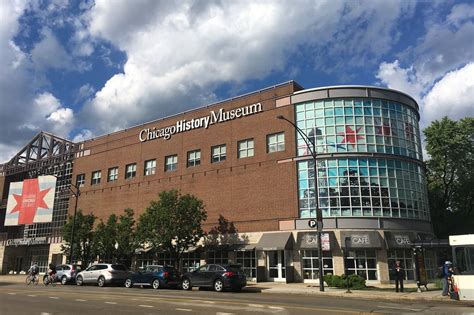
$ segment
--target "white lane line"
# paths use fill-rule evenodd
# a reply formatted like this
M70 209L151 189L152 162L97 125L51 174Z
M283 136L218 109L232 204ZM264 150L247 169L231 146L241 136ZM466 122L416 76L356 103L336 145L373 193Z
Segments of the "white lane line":
M249 307L251 307L264 308L265 306L264 305L256 304L248 304Z
M202 303L210 304L214 304L217 302L211 301L202 301Z
M236 313L230 313L220 312L216 312L216 315L233 315Z
M190 312L193 310L191 309L187 309L179 308L174 309L178 311L183 311Z
M74 301L83 302L88 301L86 300L81 299L77 299Z
M51 313L45 312L41 312L41 315L51 315Z
M140 307L149 308L153 308L153 306L149 305L137 305Z
M7 293L10 295L16 295L16 293Z
M109 301L103 303L107 304L111 304L114 305L118 303L114 302L107 302Z
M272 306L268 306L268 308L273 309L283 310L283 308L282 307Z
M377 306L378 308L395 309L401 310L418 311L422 311L422 309L405 308L401 307L384 306Z
M36 295L26 295L29 297L36 297Z
M52 296L48 298L52 299L59 299L59 297L58 297L57 297Z

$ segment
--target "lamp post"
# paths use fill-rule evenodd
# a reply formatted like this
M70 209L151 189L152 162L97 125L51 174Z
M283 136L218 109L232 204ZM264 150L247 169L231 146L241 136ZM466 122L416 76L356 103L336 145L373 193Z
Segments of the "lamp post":
M295 129L302 137L305 142L312 157L313 163L315 197L317 229L318 256L319 264L319 275L320 291L324 293L323 263L321 237L323 226L322 213L319 207L318 198L318 192L317 169L317 163L316 144L315 139L310 138L304 131L291 121L279 114L276 118L287 122L292 125Z
M70 183L67 187L74 196L75 198L75 204L73 218L73 223L71 233L71 238L70 253L68 261L69 261L69 265L73 263L73 256L74 242L75 226L76 218L78 203L78 199L81 193L79 187L74 184ZM50 175L55 177L59 180L59 177L55 175ZM71 186L75 188L75 192L71 187Z

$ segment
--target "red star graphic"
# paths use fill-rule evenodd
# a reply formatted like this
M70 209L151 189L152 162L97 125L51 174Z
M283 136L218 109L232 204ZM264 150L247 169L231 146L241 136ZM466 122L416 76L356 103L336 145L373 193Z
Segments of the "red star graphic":
M357 134L362 128L363 127L360 127L355 130L353 130L350 126L346 126L345 130L345 134L346 134L343 139L341 143L350 143L352 146L354 148L357 142L357 140L362 139L365 137ZM344 133L338 133L340 134L344 134Z
M17 202L16 206L12 209L11 213L19 212L19 217L18 224L33 224L34 219L36 212L38 208L43 208L47 209L49 207L44 200L45 197L51 188L43 190L39 190L39 184L38 179L28 179L23 182L22 195L13 194L13 196Z
M375 127L376 131L376 134L384 135L386 136L390 136L391 134L391 129L389 125L387 124L382 125L384 126L377 126Z

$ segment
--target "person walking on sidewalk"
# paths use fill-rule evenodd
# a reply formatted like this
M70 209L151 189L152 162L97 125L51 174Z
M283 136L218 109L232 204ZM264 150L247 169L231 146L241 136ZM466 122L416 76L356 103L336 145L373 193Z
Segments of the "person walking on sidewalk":
M395 280L396 292L402 292L404 291L404 287L403 283L404 277L405 274L404 269L401 265L400 261L398 260L397 260L393 268L393 272Z
M448 296L449 292L450 283L451 277L454 272L453 271L453 266L451 262L450 261L446 261L442 269L442 284L443 288L442 292L442 296Z

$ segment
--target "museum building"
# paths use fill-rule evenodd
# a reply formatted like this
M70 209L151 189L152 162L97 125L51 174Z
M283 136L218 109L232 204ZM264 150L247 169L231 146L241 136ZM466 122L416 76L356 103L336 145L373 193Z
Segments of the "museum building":
M425 170L422 159L419 124L419 106L413 98L399 91L371 86L336 86L305 89L295 81L285 83L78 143L74 143L42 131L14 157L0 167L0 190L3 196L0 211L0 273L27 270L32 260L39 261L44 272L48 261L65 262L61 252L61 229L68 215L73 213L77 196L65 193L72 183L79 187L78 208L105 220L112 213L121 214L125 208L131 208L139 216L159 192L173 188L196 196L204 201L209 216L203 228L208 231L217 225L220 217L232 223L238 232L231 237L222 236L217 243L209 244L204 240L185 254L182 264L188 271L206 263L240 263L249 278L260 281L311 282L318 280L318 259L316 231L308 225L319 205L323 218L323 273L343 274L345 266L348 273L359 274L370 282L389 282L390 270L396 259L403 262L408 280L414 280L413 242L434 239L427 199ZM57 179L52 222L10 226L4 225L10 184L41 175L54 175ZM166 253L160 253L158 262L152 253L142 250L136 257L136 264L171 263ZM429 276L433 277L436 266L435 252L425 251L424 262ZM313 142L316 150L316 175L310 146ZM297 126L304 134L299 133L291 123Z

